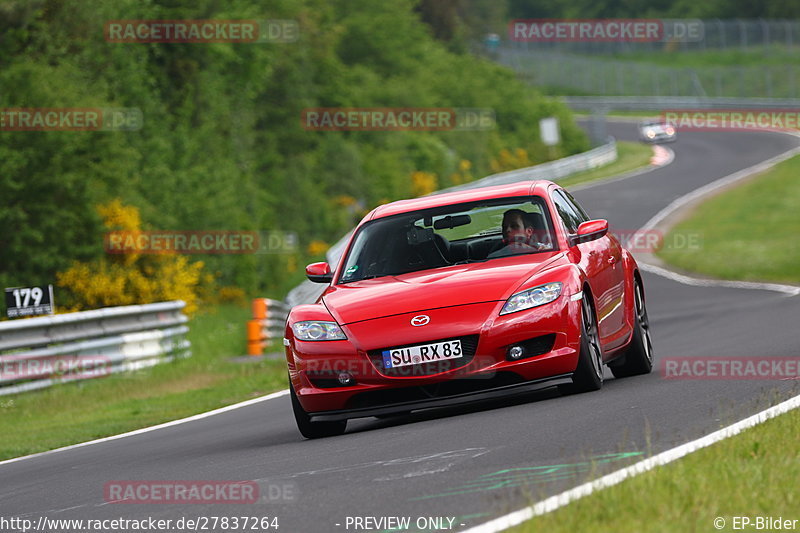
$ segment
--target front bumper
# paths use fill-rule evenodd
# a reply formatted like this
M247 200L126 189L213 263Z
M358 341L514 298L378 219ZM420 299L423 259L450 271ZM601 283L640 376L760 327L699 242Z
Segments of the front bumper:
M534 391L559 385L572 383L571 374L550 377L476 390L469 392L442 394L431 398L369 406L349 409L309 413L312 421L333 421L364 417L389 415L423 409L447 407L506 397ZM407 393L416 392L415 388L409 388L401 391Z
M675 134L671 135L664 133L660 133L662 134L657 134L653 137L649 137L645 135L640 135L640 139L645 143L654 144L669 142L673 142L677 139Z
M577 365L580 336L580 303L563 294L558 300L540 307L504 316L498 315L503 302L487 302L424 311L430 318L430 326L412 327L409 320L421 312L398 315L341 326L349 339L345 341L307 342L294 339L288 326L286 353L291 381L301 406L315 420L338 420L450 405L508 395L568 382ZM422 375L414 374L390 375L374 357L374 351L385 348L433 342L456 337L478 337L474 355L462 366ZM548 335L553 337L552 345L546 352L517 360L507 360L508 347ZM353 378L353 384L341 386L335 381L337 374L347 372ZM327 373L332 380L319 381Z

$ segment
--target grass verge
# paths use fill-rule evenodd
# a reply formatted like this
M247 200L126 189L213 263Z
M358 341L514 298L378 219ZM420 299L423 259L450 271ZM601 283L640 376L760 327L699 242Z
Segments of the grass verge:
M100 379L55 386L45 390L0 397L0 460L26 455L125 432L193 415L286 388L286 373L284 359L236 362L230 359L246 353L245 326L250 316L250 310L227 304L192 319L188 336L192 344L192 357L164 364L145 370L115 375ZM650 147L637 143L618 142L618 161L603 167L564 178L561 183L572 184L601 179L647 165L651 154ZM282 351L282 346L275 344L269 352Z
M664 243L690 242L683 237L693 236L697 246L665 246L656 254L664 261L676 267L722 279L799 283L800 279L800 241L797 237L800 232L800 218L797 214L797 207L800 203L800 155L779 164L756 179L722 193L704 202L685 219L674 226L664 239Z
M285 361L281 359L239 362L230 359L246 353L245 325L250 316L250 310L231 305L225 305L191 319L188 337L192 344L192 356L144 370L114 375L99 379L60 385L39 391L0 397L0 460L43 451L137 429L200 413L286 388Z
M800 440L800 411L794 410L658 469L640 475L586 497L551 513L533 519L509 531L524 533L537 531L560 532L624 532L734 531L734 517L779 517L798 520L790 531L800 529L800 494L794 488L800 475L800 464L797 460L797 444ZM716 528L714 520L720 517L725 521L722 528ZM755 531L755 521L748 529L740 526L738 530ZM760 531L773 531L770 526Z
M564 187L568 187L583 183L600 180L612 177L638 169L649 165L653 153L651 146L641 143L635 142L617 141L618 157L616 161L607 165L594 169L573 174L558 180L558 184Z

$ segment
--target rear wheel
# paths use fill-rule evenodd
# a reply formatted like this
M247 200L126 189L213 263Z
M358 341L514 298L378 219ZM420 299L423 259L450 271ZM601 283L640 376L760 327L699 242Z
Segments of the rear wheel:
M346 428L347 420L327 422L312 422L309 415L303 409L298 400L291 382L289 386L292 406L297 426L300 432L304 437L309 439L335 436L343 434Z
M646 310L641 283L637 281L635 285L635 321L633 337L621 363L611 366L612 373L617 378L650 373L653 365L652 345L648 315Z
M582 324L579 359L577 367L572 379L574 383L558 386L561 393L568 394L598 390L603 386L603 371L602 352L600 346L597 325L594 312L589 301L589 293L585 290L582 302Z

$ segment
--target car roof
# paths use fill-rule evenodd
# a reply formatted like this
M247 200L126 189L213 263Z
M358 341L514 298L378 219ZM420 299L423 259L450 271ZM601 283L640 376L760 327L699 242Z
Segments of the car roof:
M370 220L405 213L448 205L491 199L521 196L531 196L535 194L542 194L553 182L546 180L536 180L532 181L522 181L509 184L485 187L435 194L413 199L401 200L382 205L374 209L364 220Z

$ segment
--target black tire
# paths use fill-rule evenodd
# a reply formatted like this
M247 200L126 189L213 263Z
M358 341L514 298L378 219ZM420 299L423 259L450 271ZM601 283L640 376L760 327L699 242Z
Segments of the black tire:
M616 378L647 374L651 372L653 364L652 343L648 318L641 283L636 280L634 289L635 307L635 322L632 340L620 363L611 365L611 371Z
M601 390L603 383L603 371L602 352L600 346L595 314L589 301L590 296L588 291L584 291L584 296L582 300L582 319L580 349L577 367L572 377L573 384L559 385L559 391L563 394L569 394Z
M312 422L309 416L303 409L298 400L292 385L290 382L289 386L292 406L297 426L301 434L306 438L311 439L342 435L346 431L347 420L327 422Z

